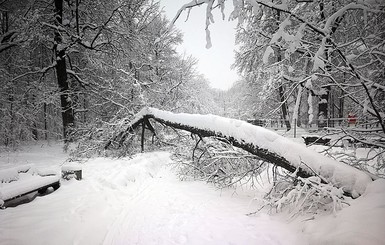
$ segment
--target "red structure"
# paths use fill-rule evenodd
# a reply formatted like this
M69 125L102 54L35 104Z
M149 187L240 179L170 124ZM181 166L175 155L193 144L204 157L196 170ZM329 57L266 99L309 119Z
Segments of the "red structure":
M356 116L352 113L349 113L348 116L348 125L351 126L355 125L357 120Z

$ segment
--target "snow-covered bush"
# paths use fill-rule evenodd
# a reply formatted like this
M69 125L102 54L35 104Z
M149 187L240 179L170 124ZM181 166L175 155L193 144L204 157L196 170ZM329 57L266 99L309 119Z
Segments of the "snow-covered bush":
M305 213L315 213L320 210L329 211L334 213L341 208L344 202L344 193L342 189L334 187L330 184L323 183L319 177L315 176L304 178L290 174L278 167L274 166L270 169L268 164L257 158L224 142L208 138L202 139L196 138L196 142L191 142L191 137L184 142L179 137L179 145L178 149L174 155L174 160L177 164L179 176L182 180L197 179L206 181L212 183L218 188L237 187L246 185L251 188L261 186L256 184L261 179L266 179L272 183L271 191L264 198L265 206L277 212L290 212L293 216ZM260 176L265 173L267 178Z
M72 158L88 158L94 156L111 156L115 157L125 155L129 152L134 152L135 147L130 146L135 143L135 140L129 140L125 141L121 147L113 147L119 142L112 142L111 150L104 150L105 146L108 141L116 136L116 132L123 132L127 127L127 123L130 121L126 119L122 119L112 123L103 123L103 125L98 125L90 126L86 128L73 131L72 138L75 139L72 143L69 143L74 145L74 147L70 147L70 153ZM136 133L128 136L131 137L136 137Z
M329 184L322 183L321 178L314 176L307 178L287 176L286 179L281 179L276 182L270 192L265 196L268 201L268 205L278 212L283 211L289 211L293 216L304 213L315 213L320 210L331 211L334 213L342 208L344 198L342 189L333 186Z

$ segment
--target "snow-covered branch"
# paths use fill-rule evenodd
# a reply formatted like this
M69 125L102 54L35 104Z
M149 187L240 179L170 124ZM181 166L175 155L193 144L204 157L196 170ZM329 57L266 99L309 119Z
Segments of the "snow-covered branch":
M43 76L50 70L57 66L56 62L55 62L50 65L41 69L27 72L19 75L10 80L13 81L15 81L27 76L37 74L41 74Z

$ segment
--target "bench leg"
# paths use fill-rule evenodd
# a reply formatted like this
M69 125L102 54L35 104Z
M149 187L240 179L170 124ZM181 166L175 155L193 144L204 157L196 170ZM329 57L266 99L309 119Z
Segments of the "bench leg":
M52 185L52 186L54 190L57 190L60 186L60 182L57 182Z
M46 188L42 188L38 190L38 193L42 195L42 194L46 193L46 192L48 188L47 186Z
M57 183L54 183L50 186L38 189L38 193L41 195L42 195L46 193L48 188L51 187L55 190L57 190L60 186L60 182L55 182Z

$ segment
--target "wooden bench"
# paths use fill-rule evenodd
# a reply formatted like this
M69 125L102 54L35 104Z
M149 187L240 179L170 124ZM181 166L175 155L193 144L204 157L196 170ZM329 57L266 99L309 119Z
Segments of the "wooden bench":
M331 138L327 137L323 137L316 135L303 135L302 137L304 140L306 145L315 144L325 145L329 145L330 143Z
M39 194L44 194L50 186L55 190L60 187L60 175L48 175L42 176L38 175L34 175L27 173L23 173L23 171L18 172L20 168L9 168L11 169L0 170L0 208L6 208L13 201L19 198L35 192Z

